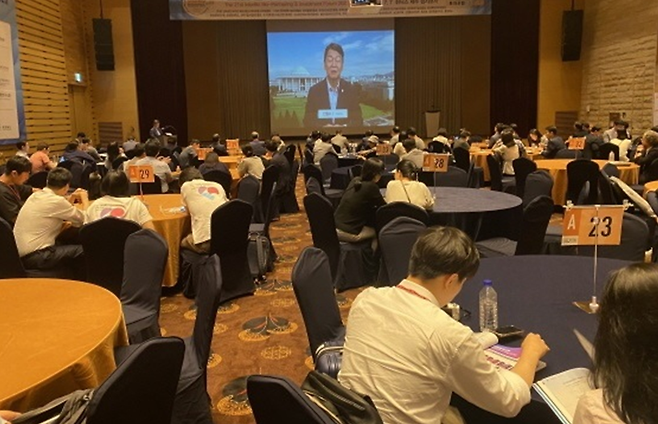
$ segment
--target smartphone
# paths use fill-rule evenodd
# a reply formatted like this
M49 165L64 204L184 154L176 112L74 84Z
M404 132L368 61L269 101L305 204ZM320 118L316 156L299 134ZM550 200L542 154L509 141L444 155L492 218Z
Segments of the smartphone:
M524 335L524 330L514 326L514 325L499 327L492 332L500 339L515 337L520 337Z

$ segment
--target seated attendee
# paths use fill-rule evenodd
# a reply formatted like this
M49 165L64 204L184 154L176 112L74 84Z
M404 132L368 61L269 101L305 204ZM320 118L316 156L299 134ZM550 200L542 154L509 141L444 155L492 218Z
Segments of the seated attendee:
M20 141L16 143L16 147L17 151L16 151L15 155L20 157L29 158L29 143L24 141Z
M150 139L145 146L145 157L135 162L135 165L141 166L142 165L151 165L154 170L154 174L160 178L161 182L161 189L163 193L169 192L169 184L173 179L169 163L171 162L171 158L157 157L161 149L161 143L156 139Z
M444 128L440 128L437 133L437 136L432 139L432 141L437 142L439 142L445 145L450 146L450 142L448 138L448 133L446 129Z
M123 143L121 147L123 148L124 152L125 153L126 153L133 150L138 143L135 139L134 136L129 136L127 140Z
M425 231L414 244L410 256L408 277L394 287L368 288L356 297L349 313L341 370L338 376L339 381L350 389L370 396L385 423L419 423L463 422L457 410L448 407L453 391L475 405L497 415L513 418L531 399L530 391L538 361L549 349L539 335L529 333L522 344L522 353L516 366L512 370L498 369L486 359L483 348L471 329L450 317L441 308L453 300L479 267L479 256L475 244L464 232L452 227L434 227Z
M387 184L385 199L387 203L396 202L407 202L425 209L432 209L434 204L434 198L426 185L422 182L416 181L418 170L414 163L408 160L402 160L397 165L395 175L395 179Z
M277 151L282 153L286 150L286 145L284 141L280 136L278 133L274 133L273 135L272 133L270 140L276 143L278 147L277 146Z
M410 160L417 168L421 169L423 166L424 151L418 149L415 140L411 138L408 138L402 142L406 152L404 155L400 156L400 160Z
M620 132L618 132L617 137L610 140L610 143L619 147L619 161L629 162L628 152L631 145L631 141L630 138L627 138L627 134L624 130Z
M120 165L119 170L127 170L129 166L134 165L141 159L146 158L145 151L145 145L142 143L137 143L131 152L132 158L124 162Z
M331 138L331 144L333 144L339 147L341 151L340 153L346 154L348 152L349 148L349 140L342 134L342 130L338 129L335 133L335 136Z
M106 152L107 156L104 165L106 169L110 170L114 169L114 161L122 157L126 157L126 156L118 142L112 142L107 146L107 150Z
M31 155L30 160L32 164L32 173L36 173L50 170L55 168L58 165L53 161L52 161L49 155L49 144L41 142L37 146L36 152Z
M468 130L462 129L459 134L459 135L454 142L452 148L453 150L457 148L462 148L466 150L470 150L470 140L471 134Z
M400 141L400 131L401 133L400 127L396 125L391 129L390 133L389 133L391 137L390 139L390 143L393 147L394 146Z
M542 136L541 132L538 129L534 128L530 130L527 138L528 146L532 147L539 146L541 141Z
M541 154L543 156L548 159L555 158L557 152L565 148L566 146L562 138L557 135L557 128L554 126L550 126L546 128L547 131L546 136L548 140L544 149Z
M96 148L91 145L91 141L90 139L85 137L80 142L80 150L86 153L92 157L96 162L100 162L101 158Z
M197 151L200 147L200 143L198 139L193 139L190 144L190 145L184 148L179 155L178 161L181 169L184 169L190 166L194 166L194 161L197 156Z
M292 170L290 164L284 155L284 154L277 150L279 146L276 141L271 140L264 143L268 153L263 158L263 162L265 166L275 166L278 170L278 176L276 189L274 193L275 198L274 203L273 218L276 219L279 215L279 211L282 197L292 189Z
M4 174L0 175L0 217L6 221L11 225L13 225L20 210L24 203L33 191L32 187L23 184L28 180L32 166L31 162L25 157L16 155L7 161Z
M339 241L356 242L375 238L375 214L377 209L385 203L377 184L384 170L384 164L379 158L371 158L366 160L363 166L361 176L352 179L345 191L334 214Z
M19 254L25 267L29 269L35 269L48 270L62 265L70 269L78 271L82 269L82 258L83 250L81 245L57 245L55 240L67 223L75 227L81 226L85 221L86 216L85 211L89 204L86 190L78 189L66 198L72 176L69 170L59 167L49 171L46 189L34 193L28 198L18 214L14 228L14 233ZM74 206L76 202L81 203L81 208Z
M183 203L186 207L190 215L192 224L192 232L181 240L181 247L202 254L210 252L211 226L211 217L216 208L227 202L226 194L223 188L220 184L210 181L205 181L197 168L189 167L182 171L179 180L181 187L181 195Z
M641 144L638 148L638 153L634 161L636 164L640 165L640 170L639 183L644 184L652 180L653 176L651 175L649 167L654 160L658 159L658 132L657 132L651 130L644 133L642 139Z
M416 129L413 127L409 127L406 132L407 133L407 137L412 139L414 140L416 144L416 148L421 151L425 149L425 143L422 138L420 138L417 134Z
M261 140L260 139L259 133L255 131L254 130L251 134L251 140L249 144L252 148L255 156L261 156L265 154L266 152L265 146L265 142Z
M601 128L595 125L590 127L590 132L585 138L585 146L583 152L583 158L588 159L598 158L598 152L600 148L604 143L600 133Z
M63 160L78 162L90 166L95 170L96 168L96 160L91 156L87 153L83 151L79 143L75 140L68 143L62 155Z
M657 264L637 263L613 272L605 287L599 307L599 323L596 337L594 342L593 381L598 389L586 393L580 398L573 420L573 424L600 424L625 423L644 424L655 423L658 416L658 405L655 400L658 389L658 361L656 343L658 336L658 268Z
M494 146L499 140L502 132L507 126L503 123L498 122L495 126L494 129L494 133L489 139L488 145L487 147L491 150Z
M224 163L219 160L219 156L214 152L209 152L206 156L203 163L199 166L199 170L203 176L204 175L209 172L214 171L218 171L223 172L230 175L230 172L228 168Z
M367 131L366 134L356 146L356 152L362 154L367 151L371 151L378 142L379 141L378 137L373 134L372 135L372 131Z
M576 138L585 137L589 134L589 125L590 124L577 121L574 124L574 131L572 135L572 137Z
M502 161L502 171L503 175L513 176L514 174L513 161L521 156L518 145L514 139L512 131L508 130L504 130L501 135L501 145L493 148L493 153Z
M242 151L245 157L241 161L238 165L238 172L241 178L247 175L251 175L257 178L258 180L262 180L262 175L264 168L263 162L260 157L254 155L254 151L252 145L247 145L242 148Z
M319 141L316 142L313 149L314 160L314 164L319 165L322 158L328 153L332 153L337 155L340 152L336 152L331 141L332 139L329 134L324 133Z
M212 141L211 148L212 146L214 152L219 156L229 156L228 151L224 141L221 140L219 134L215 133L212 137Z
M102 180L101 185L101 191L102 197L94 201L87 210L86 222L92 222L107 217L118 218L133 221L137 223L144 228L154 229L153 223L153 219L148 210L142 201L135 197L130 197L130 183L127 174L122 171L109 171Z

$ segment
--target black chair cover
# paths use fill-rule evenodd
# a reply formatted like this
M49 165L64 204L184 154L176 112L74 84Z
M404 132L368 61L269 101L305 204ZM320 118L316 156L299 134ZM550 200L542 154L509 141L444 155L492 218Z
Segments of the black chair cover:
M376 229L378 234L384 226L396 218L401 216L408 217L420 222L426 226L429 225L429 215L427 211L413 204L405 202L392 202L378 208L376 212Z
M275 183L279 180L279 170L276 166L270 165L264 170L262 178L262 183L260 195L261 201L261 207L264 213L265 219L268 212L267 209L270 202L270 198L274 195L274 187ZM278 202L274 206L275 210L271 211L274 215L272 216L278 216Z
M247 395L257 424L334 424L333 420L322 410L310 400L308 396L296 385L286 377L278 376L252 375L247 378Z
M499 162L494 155L487 155L486 159L490 174L491 182L491 190L498 191L503 191L503 186L501 166Z
M292 168L295 155L295 150L296 148L294 144L287 145L283 153Z
M602 171L609 177L614 176L618 178L620 177L620 172L618 168L618 167L611 163L607 163L603 166Z
M217 254L222 263L221 270L222 278L225 282L222 288L221 302L225 302L234 298L250 294L255 291L255 285L249 269L247 252L249 228L252 214L252 207L247 203L236 198L220 206L213 213L211 219L211 243L210 254Z
M291 183L286 191L282 194L280 202L280 211L283 213L295 213L299 212L299 206L297 200L296 194L296 190L297 180L299 172L299 163L297 160L293 160L291 167ZM293 154L294 156L294 149Z
M252 219L252 222L260 223L264 222L263 212L261 206L260 193L260 181L255 177L251 175L245 175L239 182L237 188L237 198L251 204L254 211Z
M360 176L363 168L363 165L354 165L349 168L348 173L348 177L350 181L354 178Z
M315 360L317 350L320 345L328 341L344 342L345 328L342 322L333 287L333 282L328 257L322 250L314 247L307 247L301 253L292 271L292 283L295 295L300 308L306 329L312 356Z
M455 166L449 166L447 172L443 173L437 172L438 173L422 171L419 174L419 181L422 182L428 186L451 187L460 187L465 188L468 186L469 178L467 172Z
M523 203L524 207L537 197L542 196L551 196L554 182L550 174L543 170L531 172L526 179L526 181L523 199Z
M609 142L605 143L599 147L598 155L599 159L608 160L611 152L614 154L614 160L619 162L620 158L619 146Z
M566 169L568 182L567 187L566 200L571 201L575 204L580 204L579 199L581 192L586 193L582 204L595 204L598 199L598 178L600 173L598 164L589 160L582 159L572 161L568 163ZM583 191L587 183L589 183L589 190Z
M537 170L537 166L535 162L526 158L522 157L516 159L512 162L514 170L515 184L515 194L519 197L523 199L524 195L527 176L531 173Z
M28 276L22 264L18 251L12 229L8 222L0 218L0 245L2 249L2 254L0 254L0 278L4 279L13 278L24 278Z
M229 173L217 170L207 172L203 176L204 180L209 181L215 182L221 185L225 192L227 198L231 199L231 190L232 178Z
M334 169L338 168L338 156L332 153L328 153L320 159L320 163L321 171L323 182L329 182L332 173Z
M35 188L39 188L42 189L46 187L47 178L48 172L46 171L41 171L30 176L27 181L26 184L31 186Z
M574 159L579 155L578 150L570 150L566 148L563 148L556 153L555 158L556 159Z
M138 232L141 228L136 222L108 217L84 225L80 228L79 237L83 247L88 281L103 287L110 291L120 298L123 279L124 261L124 252L126 240L130 234Z
M305 165L302 169L306 183L311 178L315 178L319 182L321 193L321 195L328 199L334 208L337 206L344 191L344 190L325 188L323 181L323 175L319 168L313 165ZM308 193L308 186L307 191Z
M113 160L111 165L113 170L116 170L120 168L121 164L125 163L124 162L129 160L128 156L120 156Z
M316 178L312 177L306 180L306 191L307 195L313 193L317 194L321 196L322 196L322 188L321 184Z
M378 236L380 249L381 249L383 263L386 269L386 276L389 281L379 281L384 285L396 285L408 275L408 266L412 248L418 237L427 227L424 223L406 216L400 216L387 223L380 231Z
M470 152L466 149L460 147L453 149L453 155L457 167L467 172L469 172L471 164L470 157Z
M620 200L618 200L612 183L607 175L604 171L600 171L598 178L599 192L600 197L599 200L601 203L606 205L621 204Z
M161 289L164 272L168 256L168 246L165 239L153 230L143 229L128 235L125 243L124 258L123 285L121 291L121 300L123 312L128 332L130 343L139 343L152 338L160 336L159 318Z
M171 420L177 384L181 370L185 348L183 341L176 337L152 339L139 345L95 391L87 410L88 415L86 420L87 424L124 424L169 423Z
M141 193L146 194L162 194L162 190L161 179L155 174L153 183L141 183ZM140 194L140 184L131 183L131 193Z
M609 258L640 262L644 261L645 253L649 246L647 245L650 231L646 222L641 218L625 211L622 225L621 244L617 246L598 246L598 256L604 258ZM579 246L577 250L579 256L594 256L594 246Z

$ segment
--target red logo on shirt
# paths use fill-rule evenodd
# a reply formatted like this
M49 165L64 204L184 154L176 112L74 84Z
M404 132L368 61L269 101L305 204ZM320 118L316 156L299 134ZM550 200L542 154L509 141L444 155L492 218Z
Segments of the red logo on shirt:
M219 194L219 190L215 187L199 187L198 189L198 193L204 197L208 198L208 199L212 200L216 197L214 196Z
M126 215L126 211L124 208L118 207L113 207L111 208L104 208L101 212L100 217L102 218L107 217L122 218Z

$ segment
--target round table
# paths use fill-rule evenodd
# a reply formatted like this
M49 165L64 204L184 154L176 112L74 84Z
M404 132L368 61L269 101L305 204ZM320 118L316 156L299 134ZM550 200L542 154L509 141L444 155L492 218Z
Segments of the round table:
M658 181L651 181L645 184L644 185L644 192L643 194L646 199L648 193L653 192L658 190Z
M593 341L597 326L596 316L587 314L573 305L573 301L589 301L593 293L593 258L570 256L547 255L503 257L483 259L476 275L464 284L462 291L454 300L463 308L472 313L461 322L479 332L478 295L484 279L491 279L498 295L499 326L514 325L529 332L539 333L552 350L543 359L548 366L537 373L535 381L574 367L590 367L590 360L574 334L573 329L579 330L588 340ZM537 423L559 421L533 390L533 402L524 408L515 421ZM596 293L600 295L610 272L628 265L627 261L599 258ZM461 401L459 408L462 413L484 414L488 417L465 417L467 422L496 422L491 415L469 404L464 410ZM519 346L520 339L513 344Z
M169 249L169 253L163 280L163 286L169 287L173 286L177 283L179 268L179 255L180 243L183 237L187 235L191 230L190 216L187 211L181 210L183 204L180 194L155 194L144 196L144 201L149 211L153 218L153 222L156 232L163 236L167 242Z
M538 170L547 170L553 178L554 184L552 192L552 197L556 205L564 205L566 202L566 192L568 182L566 168L568 163L575 159L547 159L545 160L539 160L535 161ZM620 179L630 185L638 184L639 174L639 165L629 162L628 165L618 166L620 173ZM601 168L609 162L606 160L591 160Z
M348 176L348 171L351 167L340 167L333 170L332 173L330 183L330 188L335 189L345 190L349 184L350 180ZM394 179L394 172L384 172L379 180L378 185L380 188L384 188L388 183Z
M0 373L2 380L0 387L0 409L16 410L22 412L44 405L54 399L79 389L97 387L115 368L113 347L127 345L128 341L120 301L110 292L96 285L74 281L54 279L0 279L0 298L2 302L2 318L0 322Z
M491 149L475 147L475 148L472 147L469 151L471 156L471 160L473 161L475 166L483 168L483 173L484 181L490 181L490 173L487 162L486 157L492 153ZM534 161L542 158L541 153L542 149L526 147L526 157Z
M431 225L449 225L462 229L474 239L501 236L516 239L516 231L519 226L514 224L520 222L522 211L522 199L516 196L501 192L483 189L444 187L428 187L435 199L430 221ZM381 189L382 195L385 196L385 189Z
M338 155L338 166L341 167L348 167L359 164L364 162L363 158L353 154L349 154L347 155Z

